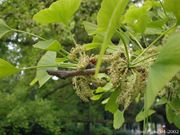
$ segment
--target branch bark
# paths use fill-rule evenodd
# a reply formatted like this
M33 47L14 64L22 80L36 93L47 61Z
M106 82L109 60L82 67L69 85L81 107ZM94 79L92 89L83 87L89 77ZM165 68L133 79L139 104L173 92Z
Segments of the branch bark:
M63 70L55 70L57 71L52 70L48 70L47 73L50 75L58 77L64 79L69 77L80 76L80 75L85 76L94 75L95 73L95 69L86 69L84 70L73 70L69 71ZM99 72L102 73L107 73L109 69L105 68L101 68Z

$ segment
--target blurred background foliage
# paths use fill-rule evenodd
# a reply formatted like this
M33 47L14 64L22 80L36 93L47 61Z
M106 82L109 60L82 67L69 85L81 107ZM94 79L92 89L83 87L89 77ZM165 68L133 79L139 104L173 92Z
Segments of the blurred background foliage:
M17 75L8 77L0 81L0 134L3 135L57 135L105 135L132 134L123 129L115 131L112 126L112 115L104 111L104 109L100 102L83 103L77 96L72 88L70 80L65 80L53 78L40 89L37 85L33 86L29 85L35 75L35 71L29 71L27 72L22 72ZM68 31L60 25L54 24L46 26L41 26L35 23L32 19L33 15L40 10L49 6L49 5L56 0L3 0L0 4L0 18L4 20L7 24L13 28L19 29L37 34L48 39L56 39L62 43L66 49L70 49L72 45L71 37ZM0 57L12 63L17 66L26 66L35 65L44 52L37 49L32 48L32 45L37 42L37 39L25 34L17 33L7 34L4 38L0 40ZM100 6L101 0L84 0L79 10L76 14L70 28L74 35L78 43L87 43L92 40L86 33L82 23L84 20L96 23L96 16ZM127 120L126 124L131 123L129 124L131 128L134 126L131 124L136 122L133 118L138 112L142 105L138 106L134 104L130 106L130 111L126 113ZM179 90L179 82L176 81L174 85L170 87L177 87Z

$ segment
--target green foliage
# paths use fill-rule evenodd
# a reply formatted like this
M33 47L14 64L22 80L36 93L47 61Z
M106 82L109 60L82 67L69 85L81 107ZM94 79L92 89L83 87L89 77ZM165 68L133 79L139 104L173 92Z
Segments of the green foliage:
M10 31L11 31L11 29L1 18L0 21L0 38L4 35Z
M113 133L110 129L102 126L101 127L95 128L94 129L92 133L94 135L112 135Z
M153 110L148 110L148 115L144 113L146 112L142 111L136 116L136 122L139 122L143 120L147 117L150 116L156 112ZM146 117L146 115L147 115L147 116Z
M167 104L166 107L166 116L170 124L171 122L171 124L174 123L179 129L180 127L180 121L179 123L180 119L180 115L179 112L176 111L176 107L175 109L171 104Z
M60 129L59 128L57 125L58 120L57 119L57 115L55 111L54 110L54 106L51 101L40 99L36 99L35 101L27 100L26 102L25 98L26 100L27 91L24 89L17 88L20 90L16 90L12 93L14 94L8 94L8 95L2 92L0 92L1 101L0 104L0 112L1 116L0 129L1 131L7 126L12 124L14 126L13 133L21 133L17 130L24 128L28 134L30 127L34 126L34 124L38 124L40 125L51 132L59 134ZM24 90L23 92L21 91Z
M118 110L114 113L114 121L113 125L115 129L119 129L121 127L125 120L124 119L124 112L122 112Z
M83 22L86 32L89 34L87 35L91 35L90 36L95 34L96 33L97 25L94 24L86 21Z
M125 15L124 22L125 23L130 26L137 32L143 33L145 30L147 26L149 21L150 21L150 18L148 14L150 9L152 8L152 3L149 1L142 6L143 7L138 7L134 5L130 6Z
M40 86L40 87L44 85L51 77L52 76L48 75L47 70L55 70L57 69L56 66L57 65L55 59L56 61L56 52L53 52L49 51L45 53L41 58L37 65L36 77L35 78L32 83L32 84L38 81Z
M45 41L40 41L34 45L33 46L33 47L45 50L50 51L59 51L61 48L61 44L56 40L47 40Z
M21 70L17 68L12 65L6 61L2 59L0 59L0 78L2 78L16 73L20 71Z
M56 125L57 119L54 115L56 115L54 111L53 110L53 106L51 102L45 100L39 99L35 100L37 101L30 101L26 103L23 105L18 106L8 114L7 118L10 123L16 123L17 128L18 127L22 127L27 128L31 125L29 125L29 120L33 122L31 123L35 122L41 125L45 128L52 130L53 132L57 132L58 134L59 129ZM37 108L41 108L42 109L37 109Z
M166 43L161 51L159 56L158 58L151 68L149 75L149 77L146 91L145 102L145 108L146 110L150 108L154 101L159 91L163 89L163 88L173 77L180 69L180 60L179 62L180 56L180 48L179 43L180 35L179 33L175 33L169 37Z
M63 23L64 25L68 25L68 24L72 17L75 12L76 12L80 5L81 1L82 0L60 0L56 2L55 2L47 9L42 10L33 17L35 21L36 21L42 24L55 23Z
M169 105L166 105L166 116L170 124L171 123L172 123L174 119L174 117L177 115L174 115L173 111Z
M178 0L164 0L164 6L166 10L166 11L171 12L173 13L177 20L177 23L179 26L180 22L180 10L179 12L180 5L180 1Z
M118 109L118 103L117 105L116 100L119 94L119 91L117 90L115 90L111 95L105 107L105 110L111 112L111 113L115 113Z

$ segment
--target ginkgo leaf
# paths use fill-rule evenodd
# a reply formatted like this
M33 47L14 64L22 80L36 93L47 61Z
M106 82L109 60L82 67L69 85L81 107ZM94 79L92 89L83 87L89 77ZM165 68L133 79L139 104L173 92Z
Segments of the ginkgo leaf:
M0 38L6 34L7 33L11 31L11 29L1 18L0 21Z
M143 120L149 116L150 116L156 112L153 110L149 110L147 116L146 116L144 111L141 111L136 117L136 122L139 122Z
M107 92L113 89L113 84L112 83L108 83L103 87L98 87L95 92L96 94L100 93Z
M178 71L180 71L180 33L176 33L172 35L171 35L162 49L156 61L152 66L150 71L147 85L145 99L145 109L146 111L150 108L154 101L159 91L161 91L165 85L169 82Z
M166 104L166 117L169 123L172 124L174 120L175 114L174 112L168 104Z
M173 122L175 126L179 129L180 129L180 114L175 115L175 118Z
M101 44L95 43L87 43L89 44L85 44L84 43L83 48L87 51L98 48L100 45Z
M166 117L169 123L172 124L172 123L178 128L180 128L180 114L174 110L175 109L171 107L171 104L166 104ZM176 103L179 104L179 103L180 102Z
M115 90L111 95L105 107L105 110L111 112L111 113L115 113L117 110L119 106L116 101L117 98L120 92L119 90Z
M91 98L91 100L96 101L100 99L103 95L104 94L100 94L96 95L93 95Z
M58 69L54 66L56 66L56 52L49 51L47 52L42 56L37 65L40 68L37 68L36 75L35 79L33 80L31 84L33 84L38 81L40 86L40 87L44 85L51 77L52 76L48 75L47 70L54 70Z
M117 110L114 114L113 126L115 129L119 129L123 124L125 120L124 117L124 112L122 112L119 110Z
M59 51L61 48L61 44L56 40L47 40L45 41L40 41L34 45L32 45L36 48L42 49L50 51Z
M0 78L2 78L16 73L20 71L20 69L18 69L6 61L0 58Z
M69 59L65 58L56 58L56 63L61 63Z
M126 24L133 28L133 30L137 31L135 32L143 33L145 30L147 26L149 21L150 21L150 19L148 15L148 11L150 10L152 6L151 2L148 1L148 3L146 2L142 7L138 7L134 5L130 6L130 7L127 11L124 18L124 23L128 23Z
M97 19L98 26L96 31L97 35L95 36L96 38L99 34L104 36L103 37L101 40L101 49L97 64L96 69L96 75L98 74L102 61L104 54L107 48L111 41L111 39L115 31L119 25L120 19L121 18L124 11L127 5L129 0L114 0L112 1L108 0L104 0L101 5L101 9L100 9L98 14Z
M164 0L164 4L163 2L164 6L164 9L165 7L166 11L172 12L175 16L177 20L177 23L179 26L180 22L180 9L179 11L180 7L180 0Z
M174 98L173 101L172 99L170 104L173 109L174 107L176 111L179 112L180 112L180 103L179 105L180 101L180 98Z
M146 34L152 34L150 35L157 34L161 34L163 31L163 26L166 24L167 20L165 19L163 20L149 21L148 20L148 24L146 30L143 32Z
M95 34L96 33L97 25L86 21L83 22L86 32L89 34L87 35L91 35L90 36Z
M62 24L67 25L70 21L73 15L78 9L80 5L81 1L82 0L59 0L51 4L51 6L49 8L42 10L36 14L34 15L33 19L39 23L43 24L54 23L64 23Z

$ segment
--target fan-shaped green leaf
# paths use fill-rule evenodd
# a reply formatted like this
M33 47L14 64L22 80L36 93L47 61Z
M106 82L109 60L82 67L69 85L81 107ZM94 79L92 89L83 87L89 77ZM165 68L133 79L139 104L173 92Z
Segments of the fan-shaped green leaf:
M11 31L11 29L1 18L0 21L0 38L6 34L7 33Z
M166 116L169 123L173 123L175 115L173 111L169 105L167 103L166 105Z
M156 34L161 34L163 31L163 27L166 23L167 21L165 18L164 20L160 20L152 21L154 20L148 21L148 24L146 30L143 32L146 34L153 34L151 35Z
M59 51L61 48L61 44L56 40L47 40L45 41L40 41L34 45L32 45L36 48L42 49L50 51Z
M18 69L6 61L0 58L0 78L2 78L16 73L20 71L20 69Z
M148 110L154 102L155 98L160 90L162 90L164 86L168 83L177 72L180 71L180 33L176 33L172 35L171 35L162 49L159 56L157 60L151 68L149 75L147 87L146 91L145 102L145 109Z
M166 107L166 115L168 122L172 124L173 122L175 126L179 128L180 128L180 114L173 109L177 109L176 108L172 108L170 104L167 104ZM179 103L178 101L177 105Z
M91 98L91 100L96 101L100 99L103 95L104 94L100 94L96 95L93 95Z
M51 4L51 6L49 8L42 10L36 14L34 15L33 19L38 22L42 24L55 23L64 23L62 24L67 25L71 19L73 15L78 9L80 5L81 1L82 0L59 0Z
M119 90L115 90L111 95L105 107L105 110L111 112L111 113L115 113L118 109L119 105L117 104L116 100L120 92Z
M103 35L103 38L101 40L101 49L97 64L96 69L96 76L99 71L102 61L103 56L108 46L115 31L119 25L120 19L121 18L124 11L127 5L129 0L114 0L112 1L108 0L104 0L101 5L101 8L98 14L97 19L98 25L97 30L97 34L96 36L100 34L101 35Z
M179 130L180 128L180 114L178 115L179 114L175 115L174 124Z
M69 59L65 58L56 58L56 63L61 63Z
M156 112L153 110L149 110L148 113L148 115L146 116L144 111L141 111L136 117L136 122L139 122L143 120L147 117L150 116Z
M172 12L175 16L177 20L177 23L179 26L180 22L180 9L179 11L180 7L180 0L164 0L164 6L167 11Z
M56 66L56 52L53 52L49 51L45 53L41 58L37 65L37 66L41 68L37 68L36 75L35 79L33 80L37 80L34 83L38 81L40 86L40 87L44 85L51 77L52 76L48 75L47 70L54 70L58 69L54 66Z
M150 19L148 15L149 8L150 10L152 6L152 3L149 1L145 3L142 7L138 7L134 5L130 6L130 7L127 11L124 18L124 22L131 27L137 32L141 33L144 32L147 26Z
M124 112L122 112L118 110L114 113L113 127L116 129L119 129L123 124L125 120L124 119Z
M86 32L89 34L87 35L91 35L90 36L95 34L96 33L97 25L86 21L83 22Z
M180 98L174 98L173 101L172 99L170 104L172 107L173 108L178 112L180 112Z

